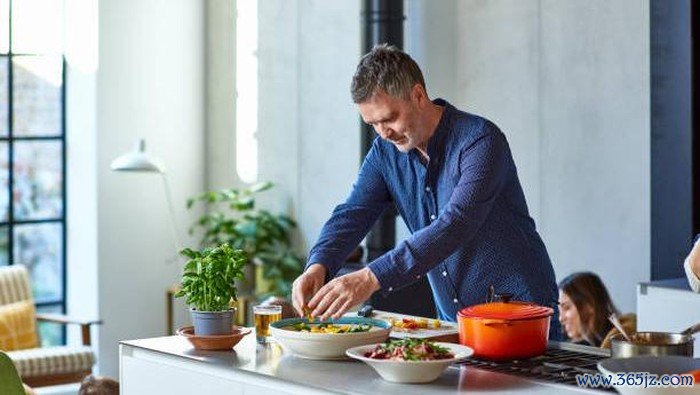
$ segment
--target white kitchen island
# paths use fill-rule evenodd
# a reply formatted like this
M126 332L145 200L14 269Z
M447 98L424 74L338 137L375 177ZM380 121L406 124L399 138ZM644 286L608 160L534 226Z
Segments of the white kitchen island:
M149 394L301 394L319 394L336 393L359 394L449 394L461 392L477 392L487 394L564 394L603 393L600 391L532 381L518 377L465 366L449 367L437 381L426 384L396 384L385 381L369 366L359 361L318 361L302 359L286 354L278 344L258 345L255 341L255 337L252 333L247 336L231 351L196 351L184 338L173 336L126 341L120 343L120 379L122 395Z

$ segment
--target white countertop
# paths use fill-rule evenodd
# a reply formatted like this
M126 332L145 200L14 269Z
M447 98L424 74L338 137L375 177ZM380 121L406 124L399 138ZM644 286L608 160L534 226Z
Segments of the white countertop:
M558 384L551 384L465 366L455 366L448 368L438 380L427 384L397 384L384 381L370 366L358 361L318 361L302 359L288 354L277 344L260 345L255 342L255 337L253 333L247 336L231 351L199 351L194 349L187 340L178 336L163 337L125 341L121 342L122 353L137 357L139 353L146 353L156 358L160 356L197 365L197 371L209 367L216 370L219 376L228 372L238 374L245 373L252 379L266 381L292 392L304 388L317 390L312 392L319 392L357 394L443 394L468 391L492 394L521 393L534 394L603 393L599 391Z

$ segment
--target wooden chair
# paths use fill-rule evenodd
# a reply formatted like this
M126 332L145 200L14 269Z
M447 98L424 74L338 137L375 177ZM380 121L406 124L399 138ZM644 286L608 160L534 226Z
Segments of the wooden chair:
M11 359L23 381L30 386L34 387L79 382L86 376L92 373L92 368L96 360L95 355L91 347L90 330L91 325L102 323L98 320L76 320L60 314L45 314L37 313L36 317L37 321L53 322L65 325L70 324L80 325L82 334L82 346L63 346L41 347L12 351L6 351L7 356ZM26 267L22 265L13 265L0 268L0 305L29 300L33 302L29 277Z

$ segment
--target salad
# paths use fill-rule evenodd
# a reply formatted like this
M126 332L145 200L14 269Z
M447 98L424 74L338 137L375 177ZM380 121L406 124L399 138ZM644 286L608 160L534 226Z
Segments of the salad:
M448 349L425 339L419 339L408 338L397 340L390 340L384 343L377 345L374 350L365 353L365 357L375 359L409 361L424 361L450 359L454 358L454 354Z
M348 333L367 332L371 329L372 325L368 324L359 324L339 325L327 323L311 324L305 322L301 322L284 328L287 329L300 332L321 333Z
M399 319L393 318L389 318L389 321L393 328L393 330L408 332L415 330L422 329L439 329L441 326L440 321L436 319L418 318L420 319L403 318Z

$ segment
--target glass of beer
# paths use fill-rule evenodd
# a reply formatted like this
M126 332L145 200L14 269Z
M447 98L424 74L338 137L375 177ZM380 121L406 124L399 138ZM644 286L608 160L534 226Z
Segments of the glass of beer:
M259 343L267 343L271 341L271 339L269 327L270 323L280 320L282 316L282 307L278 305L258 305L253 307L253 311L255 326L256 338Z

